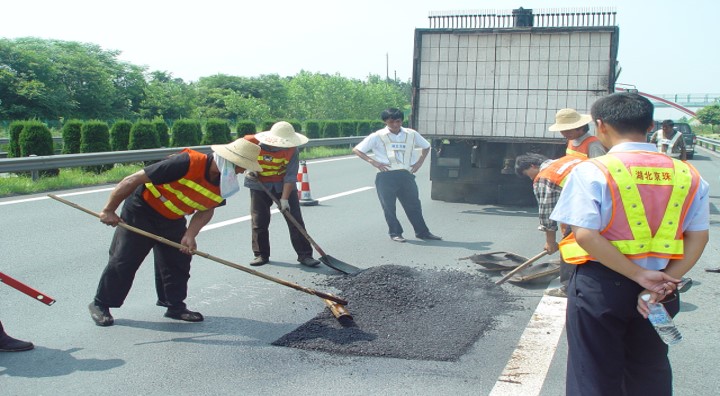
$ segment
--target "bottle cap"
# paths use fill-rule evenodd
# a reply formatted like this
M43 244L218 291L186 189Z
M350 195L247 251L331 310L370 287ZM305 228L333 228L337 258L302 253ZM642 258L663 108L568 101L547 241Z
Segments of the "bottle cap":
M646 302L649 302L650 298L650 294L643 294L642 296L641 294L641 299Z

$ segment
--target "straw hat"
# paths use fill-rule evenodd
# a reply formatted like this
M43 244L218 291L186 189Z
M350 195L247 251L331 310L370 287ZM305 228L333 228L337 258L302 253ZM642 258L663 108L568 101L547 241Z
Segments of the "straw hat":
M299 133L295 132L294 128L289 122L281 121L274 124L269 131L260 132L255 135L255 138L261 143L276 147L287 148L299 146L308 142L309 140L307 137Z
M228 161L249 171L253 171L258 172L262 171L262 167L258 163L258 157L260 153L260 147L257 145L243 138L241 138L225 145L211 145L211 149L218 155Z
M548 130L551 131L564 131L578 128L591 122L592 118L590 115L580 114L574 109L566 108L567 109L562 109L557 112L555 117L556 123L550 126Z

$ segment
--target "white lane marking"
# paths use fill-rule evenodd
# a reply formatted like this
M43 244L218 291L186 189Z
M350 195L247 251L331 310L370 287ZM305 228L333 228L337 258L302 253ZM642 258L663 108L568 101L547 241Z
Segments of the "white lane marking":
M528 396L539 395L541 391L565 324L566 298L543 296L520 339L518 344L510 359L491 392L489 396L514 396L519 395Z
M110 191L114 189L114 187L105 188L85 191L80 192L60 194L55 194L59 197L67 197L95 193L99 192ZM0 202L0 206L14 204L51 199L47 196L38 197L10 201Z
M40 200L51 199L45 195L41 197L29 198L10 201L0 202L0 206L7 205L29 202L40 201ZM91 190L80 192L61 194L57 194L58 197L64 197L87 194L109 191L114 190L114 185L113 187ZM311 164L330 162L352 159L359 159L357 156L353 155L351 156L347 156L332 158L307 161ZM325 198L327 199L331 199L336 197L332 195L332 198Z
M220 222L215 223L207 225L202 228L200 232L202 232L226 226L250 220L252 216L245 216ZM371 189L375 187L368 186L340 193L316 199L321 202L357 193ZM279 209L272 209L271 212L272 214L279 213Z

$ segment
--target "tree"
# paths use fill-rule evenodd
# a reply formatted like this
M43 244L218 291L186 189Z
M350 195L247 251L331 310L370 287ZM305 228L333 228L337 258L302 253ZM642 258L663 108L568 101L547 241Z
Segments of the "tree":
M714 104L705 107L699 110L696 114L696 119L703 124L707 125L711 125L712 130L714 133L714 128L716 125L720 125L720 104Z

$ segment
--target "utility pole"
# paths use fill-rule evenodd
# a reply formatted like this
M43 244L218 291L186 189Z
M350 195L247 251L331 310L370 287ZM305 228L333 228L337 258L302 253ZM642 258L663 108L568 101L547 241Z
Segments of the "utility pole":
M389 80L389 53L386 53L386 81Z

